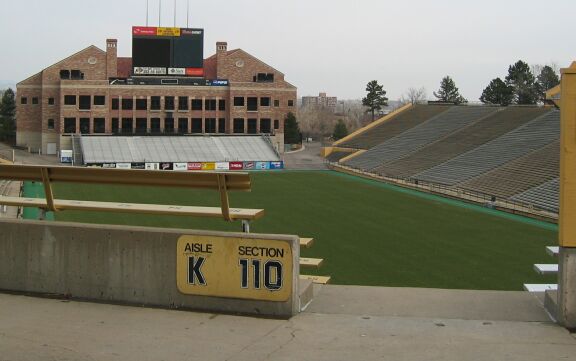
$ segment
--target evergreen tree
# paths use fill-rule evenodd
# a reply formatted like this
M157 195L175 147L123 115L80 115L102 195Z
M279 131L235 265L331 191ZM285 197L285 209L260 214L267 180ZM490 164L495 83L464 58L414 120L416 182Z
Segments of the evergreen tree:
M294 114L291 112L287 114L284 124L284 135L286 144L301 144L301 134L297 120Z
M545 92L557 86L560 82L559 76L556 73L550 66L546 65L542 69L540 73L537 78L538 89L539 89L540 100L543 101L545 100Z
M513 99L513 91L512 87L506 84L503 80L499 78L494 78L490 83L484 90L480 98L480 101L486 104L497 104L501 105L506 106L512 103Z
M365 112L370 112L372 115L372 122L375 118L375 112L381 110L383 106L387 106L388 97L385 97L387 91L383 90L383 86L378 84L377 80L372 80L366 85L367 96L362 99L362 104L369 109Z
M467 101L461 94L460 96L459 90L456 86L454 80L449 76L447 76L442 79L438 92L433 92L434 96L441 102L446 102L458 104L463 103L467 103Z
M338 140L343 138L347 136L348 134L348 130L346 125L342 119L338 119L338 120L334 128L333 135L332 135L334 140Z
M517 104L526 104L524 105L535 104L538 100L538 86L528 64L520 60L509 67L508 74L505 79L507 85L511 86L513 90L513 102Z
M0 101L0 139L4 140L11 139L15 138L15 111L16 107L15 100L15 95L13 90L9 88L4 92Z

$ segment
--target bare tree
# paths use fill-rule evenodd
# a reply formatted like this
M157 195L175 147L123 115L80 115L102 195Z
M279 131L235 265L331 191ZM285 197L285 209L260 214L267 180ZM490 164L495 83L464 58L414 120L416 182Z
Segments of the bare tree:
M405 104L410 103L414 104L426 101L427 99L427 92L425 88L423 87L419 88L419 89L411 87L401 96L400 101L401 104Z

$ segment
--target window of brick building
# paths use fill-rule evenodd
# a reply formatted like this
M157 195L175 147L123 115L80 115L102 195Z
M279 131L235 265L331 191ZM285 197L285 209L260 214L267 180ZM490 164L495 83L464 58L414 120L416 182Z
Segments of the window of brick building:
M277 119L275 119L274 122L274 129L278 129L280 128L279 124L279 120Z
M133 110L134 104L134 102L132 98L123 98L122 101L122 109L125 110Z
M202 118L192 118L192 127L191 132L194 133L202 133Z
M48 105L55 105L55 99L54 97L50 97L49 99L48 97Z
M70 71L68 70L60 70L60 79L70 79Z
M216 119L214 118L206 118L205 121L205 133L216 133Z
M74 95L65 95L64 98L64 104L67 105L76 105L76 103L77 97Z
M76 133L76 118L64 118L64 133Z
M145 118L136 118L136 133L139 134L146 134L147 132L147 119Z
M133 119L131 118L122 118L122 133L125 134L129 134L133 133Z
M271 119L261 119L260 122L260 132L263 133L267 133L267 134L271 133Z
M247 133L250 134L256 134L257 132L257 119L248 119L247 128Z
M112 118L111 125L111 129L112 133L116 133L115 134L119 133L119 118Z
M216 110L216 99L205 99L205 110L208 111L212 111Z
M21 101L20 99L21 104L26 105L27 103L27 97L21 97Z
M172 118L165 118L164 131L166 133L174 133L174 119Z
M179 96L178 99L178 109L181 110L188 110L188 97L186 96Z
M79 109L82 110L90 110L91 108L91 98L88 94L88 96L84 95L80 95L82 96L79 96Z
M260 106L267 107L271 106L270 105L270 97L261 97L260 100Z
M257 111L258 109L258 98L256 97L248 97L247 100L247 110L250 111Z
M294 105L294 101L292 100L288 100L288 105L289 107L293 107Z
M90 132L90 118L80 118L80 133L83 134L89 134Z
M245 101L244 97L234 97L234 98L233 102L234 106L241 106L243 107L245 103L243 102Z
M39 102L38 97L32 97L32 103L33 105L37 105Z
M160 118L151 118L150 123L151 132L154 133L159 133L160 131Z
M191 104L192 111L193 110L202 110L203 108L203 104L202 99L192 99Z
M141 99L136 99L136 109L139 110L147 110L147 99L145 98Z
M48 119L47 126L48 129L54 129L55 127L55 123L54 119Z
M105 105L105 101L106 97L101 95L95 95L93 99L93 101L94 105L101 106Z
M96 133L105 133L105 118L94 118L93 123L93 132Z
M233 133L244 133L244 119L242 118L237 118L233 119Z
M178 132L182 134L188 133L188 118L179 118L178 121Z
M71 70L70 75L70 79L75 80L79 80L84 79L84 73L83 73L79 70Z
M276 99L275 101L274 99L274 107L279 107L280 105L280 101Z
M161 108L161 97L159 96L152 96L151 98L151 102L150 109L153 110L160 110Z
M174 110L174 97L172 96L165 96L164 101L164 109L169 110Z
M118 110L119 108L119 99L117 98L113 98L112 101L112 105L111 103L112 110Z
M219 99L218 102L218 110L221 111L225 111L226 105L225 107L226 102L225 99Z
M257 82L273 82L274 80L274 74L272 73L259 73L255 76L254 77L254 81Z
M219 118L218 123L218 133L226 133L226 119L224 118Z

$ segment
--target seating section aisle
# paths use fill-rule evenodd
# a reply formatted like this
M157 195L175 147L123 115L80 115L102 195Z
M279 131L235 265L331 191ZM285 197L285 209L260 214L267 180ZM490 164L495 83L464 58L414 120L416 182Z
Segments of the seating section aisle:
M337 162L341 160L343 158L352 154L354 153L352 152L348 152L337 151L333 152L325 158L330 162Z
M438 140L463 127L490 115L498 111L501 108L495 107L453 106L446 111L429 119L425 122L406 131L378 145L359 156L352 159L344 164L352 167L370 171L379 166L403 157L425 146Z
M350 139L337 145L340 147L360 149L369 149L429 119L434 116L439 114L449 109L449 106L441 105L427 106L429 105L416 105L411 108L399 114L393 118L365 131Z
M558 213L559 209L559 178L555 178L543 184L528 190L513 197L510 199L530 205L534 205L552 212Z
M407 156L374 169L377 174L402 178L406 178L444 162L494 139L516 128L541 115L547 111L543 108L538 109L523 107L508 107L459 130L440 140Z
M552 142L559 139L559 112L554 109L545 114L506 134L467 152L423 172L416 174L414 178L425 181L447 185L454 185L478 176L495 168L547 145Z
M462 188L481 192L503 198L508 198L516 194L521 193L555 178L559 177L559 141L555 141L544 147L506 164L478 177L470 180L458 186Z

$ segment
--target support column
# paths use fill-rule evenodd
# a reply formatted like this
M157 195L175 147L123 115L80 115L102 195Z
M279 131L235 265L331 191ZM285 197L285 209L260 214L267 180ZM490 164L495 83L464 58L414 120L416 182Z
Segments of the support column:
M576 328L576 61L570 68L562 69L561 94L561 113L560 176L560 203L559 226L559 244L560 248L558 282L558 322L567 328L572 329Z

